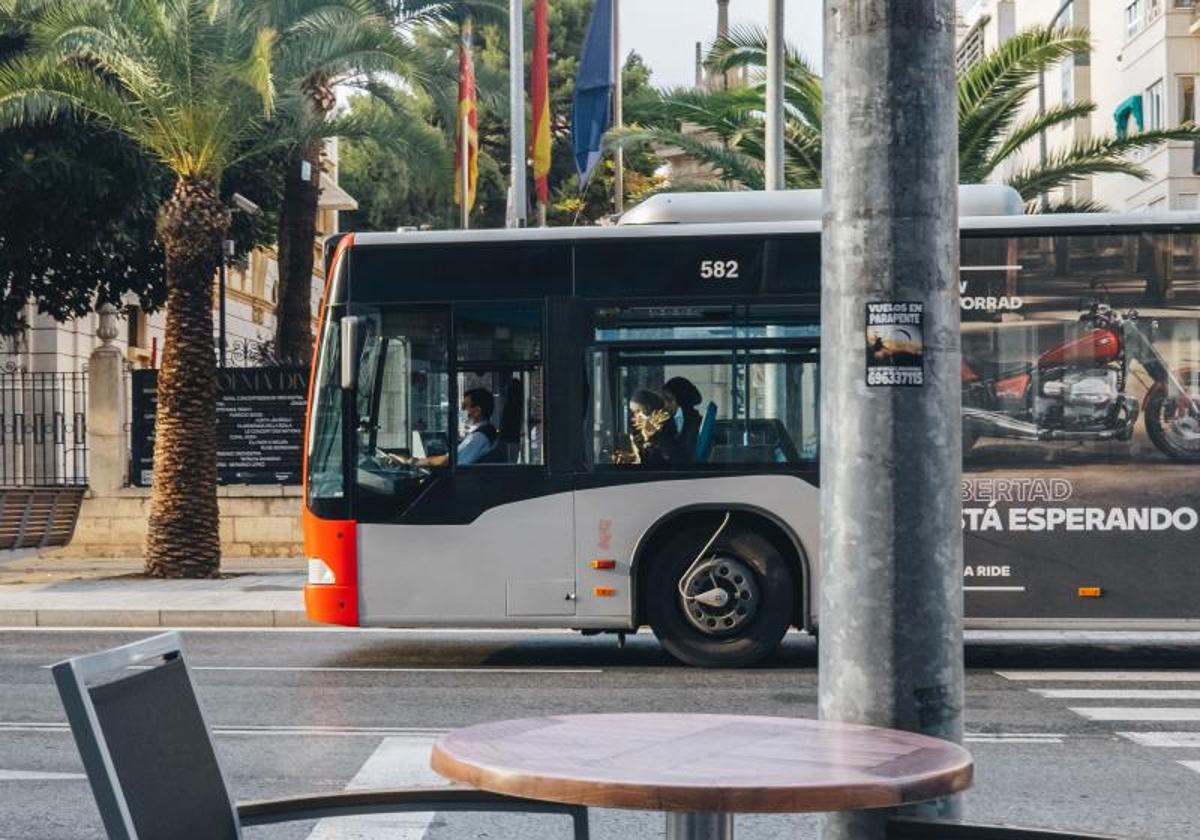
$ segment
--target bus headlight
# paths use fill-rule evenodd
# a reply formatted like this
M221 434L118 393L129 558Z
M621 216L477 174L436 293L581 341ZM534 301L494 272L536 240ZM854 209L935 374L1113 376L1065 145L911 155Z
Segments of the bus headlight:
M322 560L318 558L309 558L308 563L308 584L332 584L336 583L335 575L330 567Z

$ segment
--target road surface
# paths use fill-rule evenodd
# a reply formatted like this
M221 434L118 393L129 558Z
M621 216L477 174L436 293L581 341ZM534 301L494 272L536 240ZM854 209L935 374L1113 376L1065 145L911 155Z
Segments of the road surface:
M705 672L676 665L646 636L635 637L620 651L611 637L587 638L558 632L278 631L185 631L184 641L230 785L238 800L308 792L439 782L427 768L429 744L446 729L492 719L559 713L688 711L813 716L817 710L816 642L794 634L769 668ZM1157 840L1195 838L1200 807L1200 634L1140 634L1131 642L1093 633L1084 644L1063 642L1062 637L974 634L968 648L967 745L977 760L976 787L965 796L969 818L1101 831ZM53 661L144 637L148 632L0 630L0 837L15 840L71 840L104 836L47 667ZM248 838L448 840L452 838L568 838L569 824L554 817L427 814L337 821L247 830ZM818 816L749 815L737 819L741 840L816 838ZM593 837L603 840L662 836L662 818L656 814L599 810L592 812Z

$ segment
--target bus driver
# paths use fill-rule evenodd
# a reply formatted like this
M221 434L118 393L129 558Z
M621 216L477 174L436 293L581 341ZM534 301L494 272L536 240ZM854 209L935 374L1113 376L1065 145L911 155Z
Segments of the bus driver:
M491 392L484 388L473 388L464 392L460 407L467 417L467 427L466 432L458 443L456 463L460 466L478 463L491 453L495 447L499 432L490 420L494 409L495 399ZM417 459L393 454L388 456L403 463L414 464L418 466L439 467L447 466L449 462L449 454L436 455Z

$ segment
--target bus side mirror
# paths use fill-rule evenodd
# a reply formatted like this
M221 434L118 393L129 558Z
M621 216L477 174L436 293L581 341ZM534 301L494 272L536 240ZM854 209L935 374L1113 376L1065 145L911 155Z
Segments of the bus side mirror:
M358 316L343 316L340 321L341 345L341 387L346 390L352 390L356 388L359 370L360 349L364 326L365 318Z

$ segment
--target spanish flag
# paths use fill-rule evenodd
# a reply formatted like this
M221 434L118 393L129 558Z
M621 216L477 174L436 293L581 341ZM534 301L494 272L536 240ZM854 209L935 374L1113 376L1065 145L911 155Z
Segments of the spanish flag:
M467 186L466 207L468 211L475 205L478 170L478 153L479 143L475 77L471 52L472 30L470 18L462 23L460 49L458 106L455 156L454 203L461 206L462 202L464 127L466 132L467 159Z
M531 155L533 162L533 172L538 202L544 205L549 201L548 177L551 165L551 142L548 76L548 39L547 0L534 0L534 16L535 38L533 47L531 73L532 127Z

